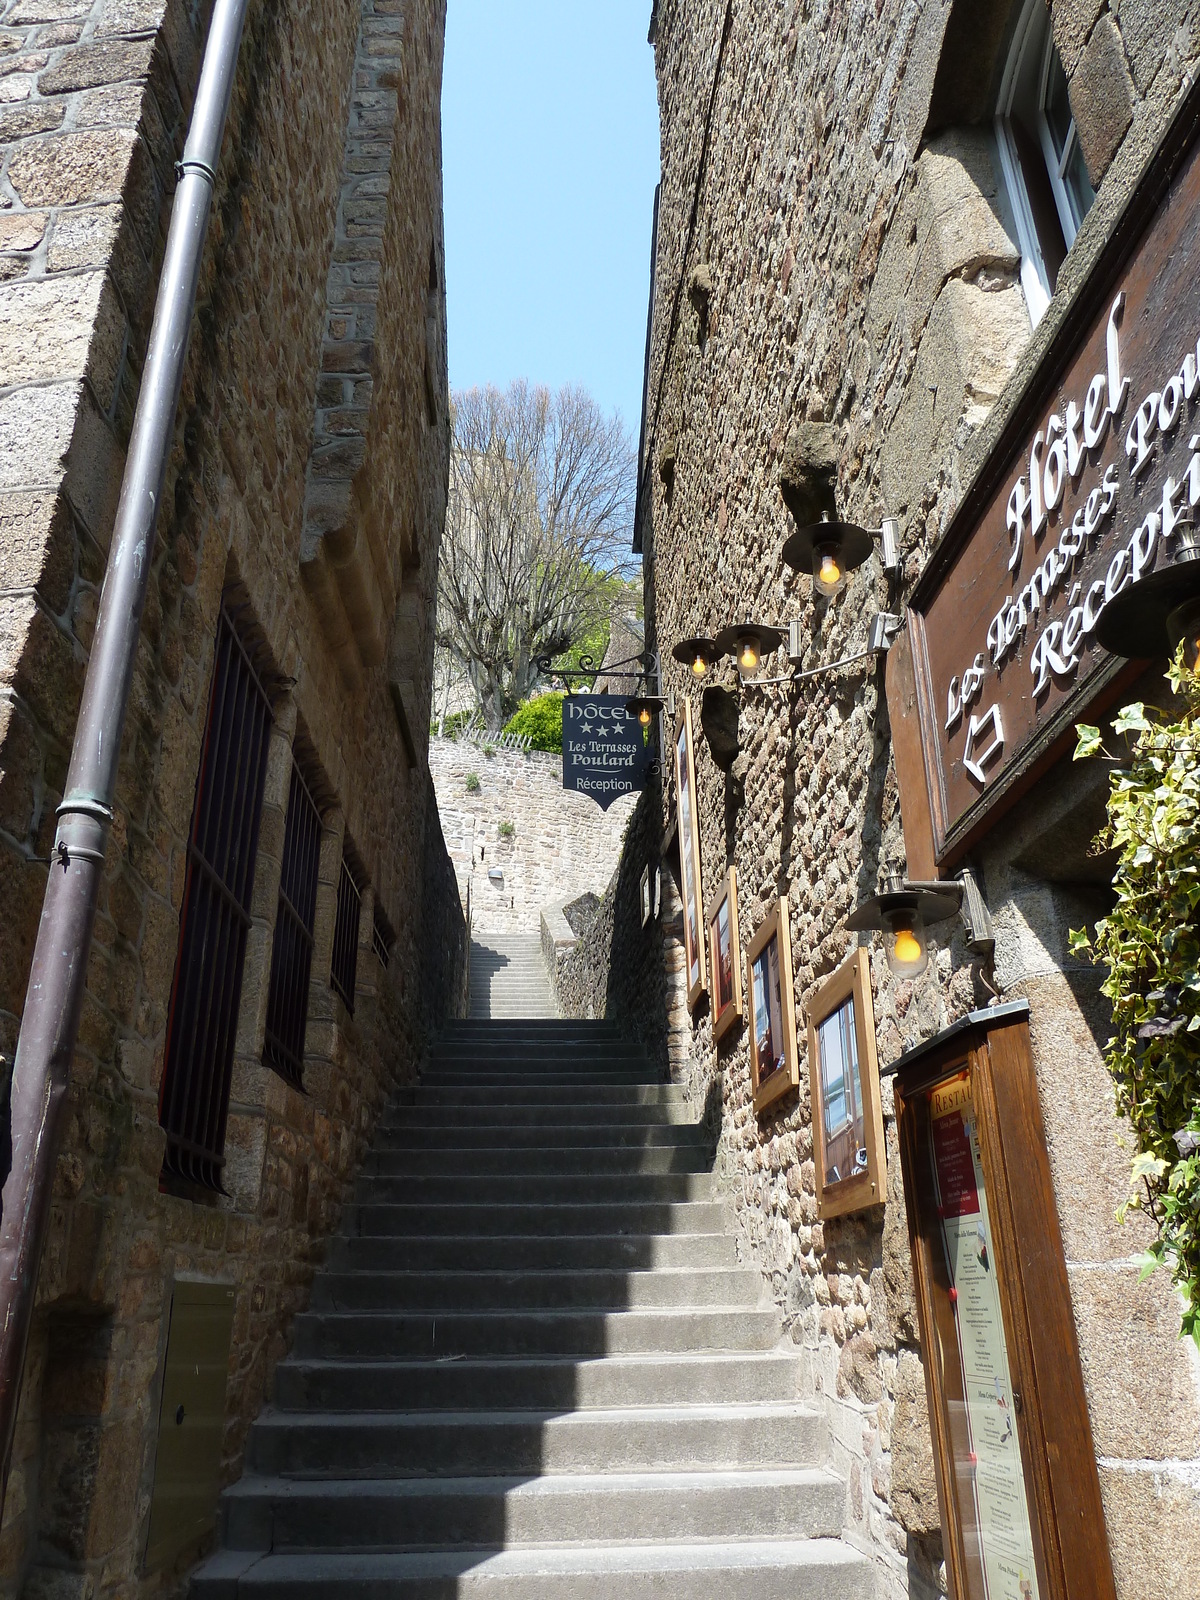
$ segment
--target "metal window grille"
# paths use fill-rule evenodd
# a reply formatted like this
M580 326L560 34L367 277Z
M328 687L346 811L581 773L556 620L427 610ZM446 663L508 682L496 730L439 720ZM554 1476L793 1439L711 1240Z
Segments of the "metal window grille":
M168 1023L168 1038L160 1102L160 1122L167 1135L164 1175L220 1192L233 1055L272 716L268 696L227 613L221 616L187 860L179 942Z
M373 951L384 969L387 970L390 960L390 948L391 942L388 929L380 911L376 908L373 921L372 938Z
M287 814L277 918L274 935L268 999L264 1061L296 1088L303 1088L304 1043L307 1020L321 836L321 819L310 791L297 765L293 765Z
M361 906L361 892L355 881L345 857L343 855L339 880L331 973L331 983L336 993L340 995L349 1012L353 1014L356 982Z

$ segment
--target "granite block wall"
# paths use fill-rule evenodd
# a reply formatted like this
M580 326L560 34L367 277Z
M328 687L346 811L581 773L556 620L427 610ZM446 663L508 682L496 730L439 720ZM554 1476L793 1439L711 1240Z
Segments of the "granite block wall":
M439 160L443 0L251 0L220 167L179 414L158 527L71 1094L0 1545L0 1593L106 1597L182 1593L192 1550L167 1571L145 1569L163 1354L173 1279L190 1273L237 1287L221 1471L230 1480L382 1104L415 1073L429 1029L465 1008L465 927L438 824L425 750L432 657L432 596L449 469ZM10 1064L144 352L173 187L210 8L192 0L5 0L0 7L0 905L0 1055ZM186 1194L163 1187L159 1096L189 834L221 606L230 606L275 685L274 724L231 1092L224 1193ZM262 1065L262 1036L286 802L292 761L300 761L322 813L321 872L302 1095ZM341 519L327 528L341 552L367 549L389 602L371 634L330 609L301 573L314 437L336 431L327 350L345 332L355 306L352 432L366 442ZM354 1014L329 986L334 897L343 850L365 885ZM385 966L372 946L376 908L388 934ZM351 238L350 283L335 266Z
M905 597L1075 298L1082 278L1197 68L1200 16L1195 6L1054 2L1050 15L1097 201L1067 256L1048 313L1032 328L990 131L1014 7L909 0L657 1L652 23L662 129L662 189L639 522L645 558L647 636L676 695L700 694L670 656L672 644L745 617L802 622L805 668L857 653L873 612L902 610ZM1176 1308L1161 1280L1137 1285L1138 1226L1113 1223L1127 1180L1100 1050L1107 1035L1094 973L1069 957L1064 930L1102 909L1104 892L1085 856L1097 809L1084 777L1057 771L973 858L998 925L995 965L980 965L948 928L922 978L898 983L870 944L878 1051L883 1064L995 995L1031 997L1035 1055L1115 1570L1122 1597L1171 1596L1200 1559L1196 1353L1178 1341ZM830 1422L833 1460L847 1481L845 1535L875 1554L881 1597L938 1595L946 1586L892 1105L885 1086L887 1205L830 1223L817 1219L809 1089L756 1117L744 1034L715 1045L704 1001L669 1058L696 1107L716 1108L719 1166L748 1256L762 1267ZM725 773L698 737L697 778L704 894L736 864L744 947L779 896L788 904L798 1011L858 941L844 922L885 870L905 863L882 666L863 662L812 680L801 691L743 686L728 662L713 677L738 695L740 755ZM628 903L644 862L623 859L606 914L559 964L563 1008L622 1011L634 985L678 994L671 942L647 950ZM890 513L903 523L902 572L892 581L873 558L831 604L814 602L811 580L786 568L780 550L793 525L779 490L782 475L868 528ZM812 470L814 437L830 446L832 480ZM654 860L654 827L634 844ZM674 816L669 782L659 833Z
M605 812L589 796L562 790L562 756L540 751L517 752L460 741L435 739L430 742L429 764L436 788L442 827L465 908L469 887L472 935L486 940L488 934L526 933L538 937L542 907L563 905L584 893L602 894L620 856L622 839L635 802L632 796L620 798ZM467 784L474 777L479 788Z

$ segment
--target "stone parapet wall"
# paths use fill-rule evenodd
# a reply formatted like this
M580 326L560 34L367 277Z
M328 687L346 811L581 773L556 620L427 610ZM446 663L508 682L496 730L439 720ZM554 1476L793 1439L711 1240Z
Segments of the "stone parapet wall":
M661 855L661 793L655 783L641 796L631 815L619 863L590 922L577 937L562 917L543 916L543 950L559 1012L566 1017L617 1020L629 1038L642 1044L672 1082L689 1084L693 1079L690 1020L687 1009L681 902L673 873L665 865L659 874L660 913L644 926L642 919L641 874L648 864L654 872Z
M562 790L562 756L539 751L517 752L495 748L491 754L472 741L431 740L428 763L436 788L443 830L464 905L470 892L472 934L538 932L541 908L566 904L584 892L603 894L620 856L623 833L634 806L634 796L620 798L605 812L587 795ZM477 793L466 787L470 776L479 779ZM511 836L500 830L511 823Z
M182 1593L191 1550L169 1571L143 1571L172 1283L182 1274L214 1279L237 1289L221 1473L230 1481L381 1109L395 1086L413 1081L430 1030L465 1009L466 934L424 758L432 657L432 595L444 513L449 437L440 290L430 291L430 262L441 263L440 91L443 0L251 0L219 170L179 413L156 536L74 1071L0 1545L0 1595L85 1595L95 1600ZM0 906L0 1056L11 1060L140 374L171 196L209 9L183 0L6 0L0 7ZM273 726L230 1095L224 1193L165 1192L159 1105L188 850L221 607L229 605L274 688ZM369 482L354 499L398 597L382 620L383 644L348 688L344 654L301 579L301 546L315 417L331 425L323 353L349 301L382 347L352 423L368 440ZM321 858L302 1094L263 1065L262 1044L291 763L298 761L322 811ZM374 114L388 138L371 142L372 179L389 178L361 218L370 236L353 258L363 281L329 290L342 191L370 186L346 166L356 54L383 40L389 64L356 99L354 134ZM363 880L354 1013L329 985L334 911L343 849ZM371 948L375 907L394 934L386 967Z

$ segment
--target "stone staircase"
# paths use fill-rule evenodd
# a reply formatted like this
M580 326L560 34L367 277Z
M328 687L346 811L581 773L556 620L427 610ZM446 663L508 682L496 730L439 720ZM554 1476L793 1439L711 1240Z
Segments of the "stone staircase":
M557 1016L538 934L486 934L471 942L469 1018L477 1021L486 1020L552 1019Z
M797 1401L798 1371L758 1275L738 1266L722 1205L713 1198L707 1149L678 1096L608 1024L530 1021L451 1024L433 1053L420 1085L388 1114L358 1184L357 1196L276 1379L275 1400L253 1427L244 1476L222 1499L222 1548L193 1577L193 1600L280 1600L311 1595L352 1600L870 1600L873 1564L839 1541L845 1486L824 1468L824 1427L816 1410Z

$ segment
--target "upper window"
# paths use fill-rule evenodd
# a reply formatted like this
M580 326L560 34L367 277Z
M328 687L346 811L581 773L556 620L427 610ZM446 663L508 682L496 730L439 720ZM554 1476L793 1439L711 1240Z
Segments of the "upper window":
M347 857L343 855L339 879L331 969L331 985L346 1006L350 1014L354 1014L358 950L361 918L361 889Z
M1062 263L1095 197L1083 156L1069 101L1066 75L1055 45L1046 0L1025 0L1003 77L996 122L1000 159L1022 256L1020 277L1035 326L1048 306Z
M297 1090L303 1088L304 1048L307 1023L322 827L319 811L310 789L294 759L291 777L268 994L264 1061Z
M268 693L229 612L222 611L190 835L159 1115L167 1136L164 1175L220 1192L233 1060L272 716Z

